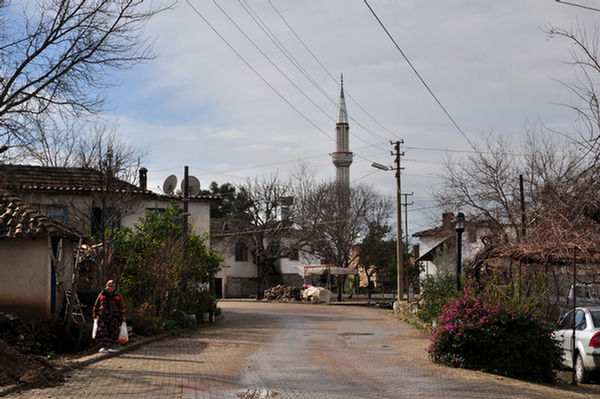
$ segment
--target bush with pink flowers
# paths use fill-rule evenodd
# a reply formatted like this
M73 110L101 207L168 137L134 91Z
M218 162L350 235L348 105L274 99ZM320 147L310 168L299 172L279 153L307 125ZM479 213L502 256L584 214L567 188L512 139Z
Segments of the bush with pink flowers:
M473 288L465 288L459 297L451 300L445 305L433 329L433 342L429 349L430 358L435 362L454 367L460 367L485 371L506 376L535 381L553 382L555 378L555 370L559 367L562 354L561 349L551 335L551 329L540 317L535 306L530 303L519 303L494 286L479 291Z

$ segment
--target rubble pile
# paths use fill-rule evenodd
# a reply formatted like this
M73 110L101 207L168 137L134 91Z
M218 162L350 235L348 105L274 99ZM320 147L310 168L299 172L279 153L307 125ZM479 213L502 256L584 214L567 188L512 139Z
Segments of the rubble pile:
M64 381L69 369L61 367L59 361L52 361L48 360L44 357L31 354L24 354L0 339L0 387L3 387L16 384L23 388L54 386Z
M296 301L300 300L300 296L301 292L300 288L292 286L285 286L280 284L264 291L264 299L271 300L292 300Z

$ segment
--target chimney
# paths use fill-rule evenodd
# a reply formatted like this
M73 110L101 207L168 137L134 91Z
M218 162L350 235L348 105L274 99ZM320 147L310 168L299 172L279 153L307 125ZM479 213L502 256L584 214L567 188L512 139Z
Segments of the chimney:
M147 169L144 167L143 167L139 169L139 185L142 190L146 190L147 188Z
M453 222L454 216L455 215L451 212L444 212L442 215L442 227L446 228L447 227L451 227Z

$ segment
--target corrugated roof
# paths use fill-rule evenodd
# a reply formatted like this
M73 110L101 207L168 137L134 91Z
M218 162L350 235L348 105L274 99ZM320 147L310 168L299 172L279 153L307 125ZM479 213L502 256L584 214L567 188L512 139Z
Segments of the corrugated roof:
M65 236L78 239L81 235L75 230L53 219L42 211L22 201L17 196L8 196L0 194L0 238L36 237L57 236Z

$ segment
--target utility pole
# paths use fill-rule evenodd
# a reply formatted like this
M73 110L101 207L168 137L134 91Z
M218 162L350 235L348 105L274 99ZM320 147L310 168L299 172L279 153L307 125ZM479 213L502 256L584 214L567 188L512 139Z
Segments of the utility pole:
M404 295L403 272L403 255L401 246L402 240L402 225L401 202L401 156L404 156L404 152L400 152L400 145L404 143L402 139L398 141L391 141L390 144L394 146L394 151L391 152L391 156L395 156L395 164L397 189L396 196L397 227L397 240L396 244L397 264L397 282L398 292L397 297L398 302L402 302Z
M415 204L412 200L409 204L407 201L407 197L410 196L414 195L414 192L409 193L403 193L404 199L403 206L404 204L404 212L405 232L404 230L405 236L405 246L408 251L408 222L407 207Z
M183 215L183 257L185 262L187 260L188 244L188 218L189 214L188 209L188 205L189 197L188 199L189 185L189 167L184 165L184 173L183 196Z
M405 235L405 248L408 254L408 221L407 206L415 204L412 200L409 204L406 197L414 195L414 192L409 193L401 193L404 197L404 203L403 201L404 209L404 219L405 227L404 231ZM409 283L408 272L408 267L406 267L405 275L403 275L403 279L406 278L407 292L407 301L411 301L412 296L411 295L411 287Z
M521 235L521 240L525 239L526 233L526 219L525 208L524 189L524 185L523 176L521 173L519 176L520 197L521 219L521 226L522 230Z

